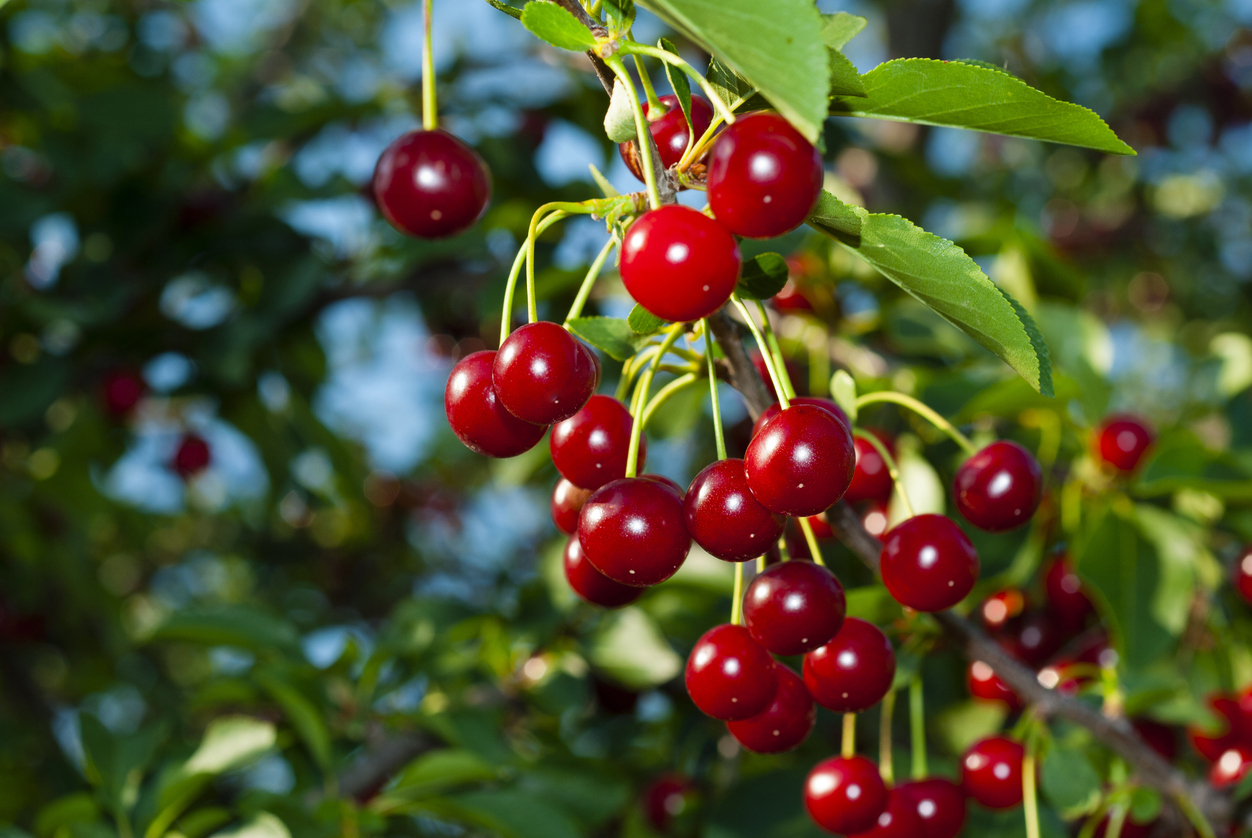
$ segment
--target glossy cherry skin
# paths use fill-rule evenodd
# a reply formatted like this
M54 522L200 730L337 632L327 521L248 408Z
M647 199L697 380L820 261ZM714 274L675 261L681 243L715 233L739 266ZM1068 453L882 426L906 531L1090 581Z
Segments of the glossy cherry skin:
M1178 740L1174 729L1170 726L1148 718L1137 718L1132 720L1132 726L1142 739L1167 762L1172 762L1176 759L1178 751Z
M838 634L843 624L846 611L846 600L843 588L834 574L824 567L810 562L793 560L772 566L756 576L748 587L744 599L743 607L745 622L752 636L772 654L786 656L805 654L825 645Z
M668 487L658 482L641 478L624 478L597 489L588 499L580 515L578 537L591 564L608 578L624 585L643 587L659 583L673 575L685 560L690 547L690 538L686 530L682 500Z
M804 803L810 817L819 827L833 834L846 835L863 832L873 827L887 806L888 797L887 790L876 765L862 756L834 757L819 763L809 774L804 785Z
M679 484L673 480L660 474L643 474L639 475L640 479L651 481L670 489L682 502L686 498L683 490Z
M694 705L708 716L726 721L747 719L766 711L774 700L779 680L770 654L752 638L742 625L723 624L710 629L697 642L688 658L685 670L685 685Z
M884 502L871 501L864 505L859 512L862 524L870 534L881 538L887 528L889 508Z
M840 499L851 482L855 457L849 429L824 409L813 405L796 404L766 422L749 445L745 456L748 484L754 496L766 508L778 513L799 516L809 516L821 513Z
M579 488L565 478L560 478L554 488L550 504L550 511L553 522L560 531L568 535L574 535L577 531L579 515L592 491Z
M1071 634L1081 629L1094 612L1093 603L1083 590L1083 585L1067 556L1061 554L1050 564L1045 572L1044 585L1049 609L1058 619L1063 629Z
M893 489L893 483L885 460L870 442L860 437L854 437L855 458L854 477L844 497L848 502L875 501L885 504L889 499ZM892 440L885 434L876 430L871 430L889 452L893 447Z
M146 394L148 388L141 375L135 371L113 371L103 378L100 388L100 396L105 410L113 419L121 419L130 413Z
M563 564L566 579L574 593L588 603L606 608L618 608L629 604L639 599L645 593L646 588L624 585L610 579L600 572L588 561L577 536L570 538L564 551Z
M449 424L460 441L473 451L486 456L501 458L515 456L529 450L542 438L547 427L526 422L515 417L499 403L492 384L492 369L495 351L480 351L467 356L455 365L445 388L445 409Z
M1031 612L1013 621L1005 632L1001 640L1002 645L1021 661L1034 668L1040 667L1047 662L1060 650L1067 638L1065 633L1059 628L1053 615L1046 612Z
M659 97L659 103L669 108L663 115L649 122L649 130L657 147L663 168L668 169L680 161L687 148L691 131L687 120L679 104L677 96L671 94ZM714 114L713 106L704 98L691 96L692 123L696 141L702 136L711 124ZM632 140L619 144L620 155L629 169L641 181L645 181L636 142ZM649 116L651 110L645 101L642 106L645 117Z
M1107 417L1096 430L1095 448L1098 459L1118 472L1131 473L1137 469L1154 440L1154 435L1146 423L1134 416L1121 415Z
M728 731L744 747L756 753L781 753L794 749L805 741L814 727L816 716L815 706L799 675L782 663L775 662L777 689L773 700L764 712L742 720L727 722Z
M181 438L173 458L171 465L174 471L184 479L190 478L207 469L211 461L211 450L206 440L194 433L187 433Z
M550 450L554 464L563 477L580 488L593 490L625 476L633 420L625 406L609 395L593 395L585 406L573 416L553 426L550 441ZM646 461L646 442L641 435L639 446L639 468Z
M1001 440L986 446L963 463L957 473L954 484L956 506L963 517L976 527L989 532L1005 532L1027 523L1035 512L1042 498L1042 471L1035 457L1016 442Z
M815 147L778 114L758 113L740 119L723 130L714 144L709 160L707 178L709 203L715 217L736 235L752 238L770 238L784 234L802 224L820 195L824 176L821 156Z
M1022 614L1025 607L1025 597L1019 589L1010 588L995 593L983 601L979 609L979 614L985 628L992 633L1004 630L1010 621Z
M960 786L945 778L934 777L912 782L900 786L901 791L911 800L921 823L921 829L917 834L918 838L955 838L960 833L966 818L966 807L965 796Z
M709 316L727 302L737 283L741 262L738 244L726 228L698 211L682 205L668 205L648 212L636 219L627 230L621 251L620 273L627 291L644 309L667 321L685 322Z
M520 326L503 342L494 359L492 379L498 400L510 413L522 420L537 424L552 424L570 418L585 405L599 383L600 369L595 355L559 324L541 321Z
M803 676L810 695L822 706L836 712L861 712L878 703L887 693L895 676L896 660L892 646L884 634L873 624L855 617L847 617L838 632L827 644L806 654L803 665Z
M1013 690L1007 686L987 663L980 661L972 661L967 670L967 686L970 694L973 698L989 701L998 701L1006 705L1011 713L1023 707L1021 700Z
M803 396L798 396L789 400L791 405L812 405L825 410L850 430L852 425L845 412L833 400L824 398ZM775 402L768 407L757 419L753 425L752 436L756 436L765 423L782 412L781 405Z
M1234 745L1222 753L1209 769L1209 781L1215 788L1225 788L1239 783L1252 769L1252 743L1241 743Z
M1245 550L1236 561L1232 569L1232 581L1238 593L1245 603L1252 604L1252 547Z
M758 502L748 489L744 460L729 458L712 463L697 475L688 490L685 501L687 527L693 539L706 551L717 558L732 562L749 561L765 553L778 539L784 530L785 518L768 510Z
M440 130L408 132L396 140L384 151L377 164L373 179L373 191L377 205L392 226L404 234L421 238L442 238L462 232L473 226L486 209L491 195L491 179L489 169L476 151L452 135Z
M968 749L962 760L962 786L968 795L985 807L998 810L1012 808L1023 803L1022 765L1026 751L1020 743L1002 736L992 736L979 741Z
M942 515L924 514L906 520L886 534L880 559L880 567L883 581L891 595L901 604L918 611L933 612L951 608L967 596L979 577L979 560L972 543L952 520Z
M1238 701L1230 696L1214 695L1208 698L1208 705L1222 721L1224 728L1213 734L1198 726L1188 728L1188 737L1195 750L1205 759L1211 762L1217 761L1221 755L1241 742L1248 739L1245 719L1240 710Z
M889 789L886 807L878 817L876 824L867 831L849 836L849 838L917 838L922 827L911 800L898 789Z

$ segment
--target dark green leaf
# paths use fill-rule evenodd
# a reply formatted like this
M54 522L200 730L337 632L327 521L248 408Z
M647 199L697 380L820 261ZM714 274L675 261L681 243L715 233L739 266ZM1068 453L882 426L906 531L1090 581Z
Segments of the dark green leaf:
M482 827L507 838L579 838L580 832L573 820L564 812L531 794L511 789L469 792L426 802L425 807L439 815Z
M831 79L830 96L866 96L864 85L856 68L839 50L830 49L828 53Z
M638 335L653 335L669 323L648 311L641 306L636 304L627 318L627 322L631 330Z
M1092 805L1100 794L1101 780L1084 751L1057 746L1051 749L1043 760L1040 773L1043 791L1050 801L1064 813L1080 811Z
M818 230L853 245L858 244L862 225L862 218L855 208L844 203L827 191L823 190L814 208L808 216L807 223Z
M830 49L841 50L849 41L863 30L867 24L867 18L843 12L838 12L831 14L823 14L821 35L824 42Z
M606 317L584 317L572 320L569 324L570 329L581 338L604 352L616 360L625 361L634 355L647 341L647 337L634 332L626 320Z
M1038 360L1039 374L1038 390L1042 395L1050 397L1054 396L1050 353L1046 342L1032 317L1027 310L1002 287L996 286L997 290L1012 307L1019 319L1028 337L1031 346Z
M299 636L295 626L286 620L246 606L225 605L183 609L175 613L159 626L153 636L154 640L175 640L202 644L207 646L230 645L257 651L277 650L293 654L300 654Z
M781 291L788 278L788 267L785 258L776 253L762 253L743 263L740 277L735 292L745 299L766 300Z
M445 794L450 790L476 783L483 783L498 779L500 771L480 756L466 749L444 748L421 755L408 764L392 786L370 804L370 808L379 812L393 811L405 805L431 796Z
M732 108L755 92L752 85L716 58L712 57L706 73L706 78L713 90L728 108Z
M558 48L575 51L584 51L595 47L595 39L589 30L578 21L570 11L548 0L531 0L526 5L521 15L521 21L526 28L542 40Z
M663 64L667 78L673 91L678 100L688 126L692 125L691 96L690 84L686 75L682 70L665 61ZM677 48L668 39L660 39L658 47L674 55L679 55ZM697 141L700 137L692 137L691 142Z
M1155 790L1139 786L1133 789L1131 796L1130 816L1135 823L1146 824L1153 822L1160 813L1162 806L1161 796Z
M259 685L279 704L312 756L316 765L324 771L331 770L332 750L331 735L321 710L295 686L283 678L279 672L266 671L257 674L256 679Z

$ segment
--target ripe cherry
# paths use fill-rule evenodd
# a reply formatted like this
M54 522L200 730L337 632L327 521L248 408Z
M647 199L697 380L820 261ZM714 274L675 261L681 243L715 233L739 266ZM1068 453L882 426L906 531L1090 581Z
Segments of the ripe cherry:
M625 476L633 420L625 406L610 396L594 394L580 411L573 416L553 426L550 442L550 450L554 464L561 475L580 488L593 490ZM639 467L646 460L646 442L641 435L639 446Z
M1239 783L1252 769L1252 744L1240 742L1223 752L1209 769L1209 781L1215 788L1225 788Z
M1098 458L1113 469L1123 473L1130 473L1137 469L1154 440L1154 435L1146 423L1136 417L1127 415L1115 415L1106 418L1096 430L1095 447Z
M1022 803L1023 797L1022 766L1026 750L1020 743L1002 736L992 736L976 743L968 749L962 760L962 784L965 792L983 806L992 809L1009 809Z
M850 836L848 838L917 838L921 831L922 827L914 806L909 798L897 788L888 790L887 806L879 816L875 825L867 831Z
M1058 619L1064 631L1074 633L1081 629L1094 612L1094 607L1091 600L1083 590L1083 585L1067 555L1061 554L1047 568L1044 579L1045 592L1049 609Z
M765 553L783 532L785 518L768 510L758 502L749 490L743 460L730 458L712 463L696 476L687 493L685 503L687 528L693 539L710 554L725 561L740 562L751 560Z
M711 629L698 640L687 661L685 672L685 684L693 703L706 715L726 721L747 719L766 711L774 699L779 683L773 660L767 651L754 640L742 625L722 624Z
M799 675L782 663L774 662L778 687L773 700L764 712L742 720L727 722L728 731L744 747L757 753L780 753L794 749L804 742L814 727L816 715L814 704Z
M954 487L956 505L961 514L974 526L989 532L1001 532L1013 529L1029 521L1042 499L1042 471L1035 457L1016 442L1001 440L988 445L964 462L956 474Z
M1142 739L1167 762L1173 762L1177 756L1178 748L1178 740L1173 727L1145 717L1141 717L1132 720L1132 726Z
M181 439L174 455L171 465L174 471L185 480L193 477L209 467L211 460L211 450L206 440L194 433L185 433Z
M1227 751L1249 738L1245 721L1237 700L1226 695L1213 695L1208 698L1208 705L1222 721L1222 728L1215 733L1211 733L1203 728L1196 726L1188 728L1188 737L1196 751L1205 759L1214 763Z
M553 522L560 531L568 535L572 535L577 532L579 515L591 491L579 488L565 478L560 478L554 488L550 504L550 509Z
M465 231L474 224L486 209L491 193L490 173L485 163L475 150L447 132L439 130L409 132L396 140L381 154L373 178L373 191L378 207L393 227L405 234L421 238L442 238Z
M658 101L668 109L655 119L649 119L649 130L657 147L663 168L668 169L679 162L686 151L692 132L689 127L694 126L695 141L701 137L711 124L714 114L713 107L707 100L697 96L691 96L691 120L690 126L681 108L677 96L671 94L659 97ZM618 144L620 155L630 170L641 182L645 180L636 142L632 140ZM645 117L651 116L649 105L645 102L642 106Z
M772 113L758 113L739 119L723 131L713 146L708 165L708 198L714 216L736 235L752 238L770 238L784 234L802 224L820 195L824 176L821 156L817 149L782 117Z
M888 502L893 489L893 483L886 462L870 441L855 436L854 440L855 456L854 477L843 499L851 503L866 501ZM890 453L894 443L885 433L871 429Z
M642 587L657 584L672 576L682 564L690 548L690 538L686 530L682 500L667 485L642 478L624 478L597 489L588 499L580 515L578 537L591 564L608 578L625 585Z
M823 512L841 498L851 481L855 457L850 430L825 410L812 405L796 404L765 423L749 445L745 456L748 484L753 494L762 505L775 512L798 516L810 516Z
M1247 548L1236 561L1232 569L1232 581L1238 593L1246 603L1252 604L1252 548Z
M838 632L827 644L806 654L803 665L803 676L809 692L818 703L834 712L861 712L878 703L890 688L895 675L896 661L892 646L884 634L873 624L855 617L847 617Z
M829 758L815 766L809 774L804 787L804 802L809 815L818 826L831 833L845 835L863 832L873 827L887 806L888 794L878 769L871 761L861 756Z
M940 611L954 606L967 596L978 579L979 561L972 543L952 520L942 515L924 514L906 520L887 533L883 543L880 565L883 582L893 597L903 605L924 612Z
M791 405L809 405L821 408L829 413L851 431L852 424L845 412L832 400L824 398L803 396L798 396L789 400ZM753 426L752 435L754 438L768 421L782 412L781 405L775 402L768 407L757 419ZM768 376L763 373L763 377L768 385Z
M1134 820L1133 815L1128 814L1123 822L1118 838L1148 838L1153 834L1159 818L1144 824ZM1107 814L1097 826L1093 834L1093 838L1106 838L1110 822L1110 818Z
M640 479L651 481L670 489L681 501L685 501L685 495L683 490L679 484L673 480L660 474L644 474L639 475Z
M1052 615L1044 612L1032 612L1012 622L1001 640L1002 645L1017 658L1031 667L1039 667L1049 661L1060 649L1067 638Z
M685 322L709 316L727 302L737 283L741 262L738 244L726 228L698 211L682 205L668 205L642 214L627 230L621 253L620 273L627 291L644 309L667 321Z
M147 392L146 384L140 374L134 371L125 370L112 372L103 377L100 388L100 396L106 412L114 419L121 419L131 412Z
M1015 692L999 677L989 665L981 661L972 661L967 670L967 686L970 694L973 698L989 701L997 701L1006 705L1011 713L1022 708L1022 702Z
M641 802L645 818L654 831L666 834L673 820L684 812L694 796L698 793L698 787L689 779L677 774L667 774L657 778L644 791Z
M588 561L577 536L569 538L564 554L563 563L565 577L571 588L579 597L588 603L606 608L618 608L638 600L647 588L624 585L610 579L599 571Z
M998 632L1005 629L1007 623L1022 614L1025 607L1025 598L1020 590L1012 587L998 592L985 599L979 609L983 624L990 632Z
M921 822L921 829L917 834L918 838L955 838L960 833L966 818L965 796L959 785L945 778L932 777L924 780L907 783L900 787L902 791L912 802Z
M482 455L501 458L515 456L532 448L543 437L546 427L520 420L507 411L499 402L492 386L492 367L496 353L492 351L480 351L464 357L453 369L445 389L445 409L449 424L456 435L468 448Z
M793 560L770 567L755 577L747 589L743 605L745 622L752 636L773 654L783 656L800 655L824 646L838 634L843 624L846 610L846 600L842 586L832 572L822 566L806 561Z
M520 326L503 342L494 359L492 381L499 401L510 413L522 420L537 424L551 424L570 418L585 405L599 383L600 370L597 356L559 324L541 321Z
M791 312L791 313L812 311L814 306L805 293L793 278L789 277L780 291L771 297L770 302L774 309L781 312Z

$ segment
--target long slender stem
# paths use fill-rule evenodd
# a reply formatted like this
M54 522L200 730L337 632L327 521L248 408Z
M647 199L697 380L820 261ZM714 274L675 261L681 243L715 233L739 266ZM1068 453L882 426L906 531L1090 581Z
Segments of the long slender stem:
M606 59L606 63L614 72L625 91L632 109L636 125L638 149L641 156L650 157L652 145L649 126L643 113L634 84L619 56ZM654 172L650 159L641 164L643 171L650 209L656 209L662 206Z
M637 43L627 43L622 45L622 53L647 55L677 67L697 82L724 121L729 124L733 124L735 120L734 114L721 99L706 78L680 57L661 49Z
M919 400L903 394L891 391L882 391L863 395L856 400L858 409L868 404L881 403L894 403L908 408L924 418L955 441L971 457L977 450L971 441L947 420Z
M887 468L894 487L899 497L907 515L911 518L916 514L911 504L899 475L898 465L894 458L880 440L872 433L859 429L854 429L853 435L870 443L882 458Z
M727 454L718 393L718 383L713 356L713 340L707 318L701 321L705 342L705 356L710 387L711 405L714 426L715 442L718 459L723 460L727 458Z
M698 382L701 376L693 372L684 374L665 385L645 406L643 412L643 423L646 428L655 413L672 396Z
M535 288L535 245L538 234L538 223L540 214L554 205L549 204L542 207L533 214L526 244L526 276L527 298L528 322L532 323L538 321L537 302ZM565 218L570 213L561 210L551 213L555 221Z
M605 245L592 263L564 322L567 327L570 321L580 316L587 300L609 254L617 242L616 237L612 237Z
M744 577L743 562L735 562L733 598L732 605L731 623L738 626L742 620L742 604Z
M650 78L645 69L644 65L640 56L636 54L632 57L644 91L646 100L648 104L649 113L654 119L662 115L664 105L660 103Z
M812 556L814 562L820 565L825 566L817 539L810 523L807 517L801 516L796 519L801 529Z
M518 252L507 279L503 307L500 342L503 343L510 333L512 312L516 283L528 251L528 247L525 242ZM536 235L540 234L561 219L554 214L544 219L535 230Z
M428 131L437 129L438 125L435 71L432 44L432 10L433 0L424 0L424 32L422 62L422 106L423 128Z
M843 717L841 751L842 758L850 758L855 755L855 739L856 729L855 725L856 717L856 713L844 713Z
M924 779L928 774L927 753L925 737L924 700L922 681L919 673L909 684L910 726L912 757L912 776L914 780Z
M757 300L756 305L762 320L762 330L768 343L775 365L783 384L788 399L794 399L797 394L790 379L790 375L786 368L785 361L778 341L770 323L767 310L761 301Z
M1037 797L1035 737L1031 735L1028 739L1022 767L1023 799L1023 805L1027 838L1040 838L1040 828Z
M879 740L880 754L880 773L885 783L890 786L894 784L892 729L896 692L893 688L887 692L880 705L880 733Z
M731 301L738 309L744 318L749 329L756 341L781 406L784 410L789 408L790 404L779 373L775 368L769 346L760 329L754 321L748 308L738 296L732 294Z
M635 477L638 465L638 450L644 424L644 413L642 406L646 401L657 366L685 328L685 324L679 323L671 327L664 340L638 385L637 406L633 413L632 428L626 473L626 477Z

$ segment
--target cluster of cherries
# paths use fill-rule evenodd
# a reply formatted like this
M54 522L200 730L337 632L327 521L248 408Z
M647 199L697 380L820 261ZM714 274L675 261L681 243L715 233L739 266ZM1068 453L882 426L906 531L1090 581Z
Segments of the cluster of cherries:
M100 383L99 396L101 405L108 416L118 422L130 417L147 392L147 387L141 375L133 370L115 370L105 375ZM184 480L190 480L208 468L212 459L210 446L204 438L193 432L184 432L180 438L168 467Z

